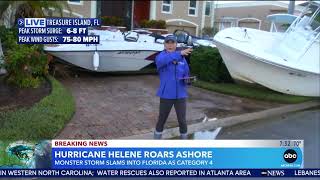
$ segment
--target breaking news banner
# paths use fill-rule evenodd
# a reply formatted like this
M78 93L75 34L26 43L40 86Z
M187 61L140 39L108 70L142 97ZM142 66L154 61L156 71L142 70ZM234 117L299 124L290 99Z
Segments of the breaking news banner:
M195 140L191 141L185 140L98 140L45 140L38 142L14 141L15 142L0 141L0 177L119 177L224 177L320 177L320 169L303 169L303 152L304 140Z
M99 44L100 39L98 35L94 35L88 34L89 28L101 26L101 20L98 18L19 18L17 22L18 27L18 38L17 43L20 44Z

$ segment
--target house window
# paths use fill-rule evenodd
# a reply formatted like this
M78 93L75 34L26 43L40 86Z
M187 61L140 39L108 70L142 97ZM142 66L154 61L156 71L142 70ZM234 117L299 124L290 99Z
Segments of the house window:
M172 1L170 0L163 0L162 3L162 13L167 13L171 14L172 12Z
M211 10L211 2L207 1L206 3L205 10L205 15L210 16Z
M77 5L83 5L83 1L79 0L68 0L68 4Z
M188 15L193 16L197 16L197 1L195 0L190 0L189 2Z

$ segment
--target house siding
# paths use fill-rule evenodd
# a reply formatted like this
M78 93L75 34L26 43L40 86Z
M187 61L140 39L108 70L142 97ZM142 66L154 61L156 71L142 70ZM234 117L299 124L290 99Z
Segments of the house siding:
M77 15L80 15L85 18L90 18L91 16L91 1L81 1L82 3L81 5L69 4L68 4L73 14L70 16L75 17L80 17ZM70 17L69 13L65 12L64 11L64 15L68 17L69 15ZM68 9L63 9L66 10Z
M246 18L256 18L261 20L261 30L266 30L267 32L270 28L270 23L266 19L267 15L278 13L287 13L287 9L285 6L271 5L260 5L248 6L240 5L242 6L220 7L216 5L214 11L212 8L209 16L203 15L205 8L205 1L197 1L197 16L188 16L189 1L172 1L172 9L170 14L162 12L162 1L151 0L149 13L150 15L150 19L163 20L167 21L167 28L170 34L177 29L183 29L189 31L192 35L196 35L200 36L203 27L211 27L212 23L212 16L214 12L214 27L218 28L222 18L227 17L231 17L235 18L235 24L237 19ZM69 4L70 8L71 8L73 13L72 17L79 17L80 14L83 17L91 17L93 13L91 12L93 8L91 7L92 5L91 1L82 1L82 5ZM246 27L258 28L258 22L250 21L244 21L238 25ZM297 14L300 12L296 10L295 13ZM100 6L98 4L98 8L102 8ZM229 23L225 23L226 26ZM67 13L65 13L68 17ZM204 20L202 19L204 16Z
M205 16L204 27L211 27L211 15L209 16Z
M247 17L256 18L260 20L261 20L261 30L264 30L269 31L271 23L267 21L266 17L271 14L280 13L287 13L287 8L271 5L266 5L264 6L260 6L240 7L215 8L215 26L218 26L218 23L222 21L220 20L224 17L232 17L241 19L242 18L249 18ZM253 22L245 22L240 24L242 26L257 28L258 24ZM298 11L295 12L298 13Z
M172 1L172 14L162 13L162 1L156 1L156 19L159 20L163 20L167 21L167 26L169 33L171 33L176 29L180 27L180 29L184 29L188 31L193 35L197 35L201 33L201 24L203 5L202 1L197 1L197 15L195 16L188 16L189 1ZM172 21L173 19L177 19L177 21ZM179 21L179 19L183 20L184 21Z

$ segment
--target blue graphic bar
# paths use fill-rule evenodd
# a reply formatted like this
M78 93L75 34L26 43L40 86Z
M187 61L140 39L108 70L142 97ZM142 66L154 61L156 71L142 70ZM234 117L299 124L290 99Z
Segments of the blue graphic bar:
M143 169L201 169L242 168L277 168L281 169L290 168L302 168L303 162L303 154L301 148L287 148L283 147L279 148L56 148L52 147L52 160L51 162L52 168L59 169Z

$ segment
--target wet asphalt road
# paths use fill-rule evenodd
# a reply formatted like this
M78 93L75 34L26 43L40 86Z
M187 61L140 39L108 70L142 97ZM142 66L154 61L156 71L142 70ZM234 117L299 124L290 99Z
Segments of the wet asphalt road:
M263 119L237 125L222 129L220 133L217 137L217 139L279 139L303 139L304 141L305 168L320 168L320 108L315 109L292 113L280 116L275 117L271 117L267 119ZM124 179L167 179L165 178L116 178L117 180ZM187 179L191 180L196 179L215 179L213 178L169 178L172 179ZM274 179L288 180L299 179L303 178L271 178ZM249 179L262 180L266 179L270 180L270 178L239 178L242 179ZM220 179L226 180L233 179L239 179L237 178L217 178ZM93 178L96 179L108 179L108 178L97 178ZM52 180L62 178L49 178ZM77 179L75 178L65 178L68 179ZM317 179L315 178L307 178L310 179ZM109 178L110 180L115 178Z
M278 139L300 139L304 140L304 156L305 154L304 163L304 168L320 168L320 109L315 109L283 115L279 117L273 117L266 119L259 120L252 122L245 123L237 125L227 128L223 129L217 137L217 139Z

